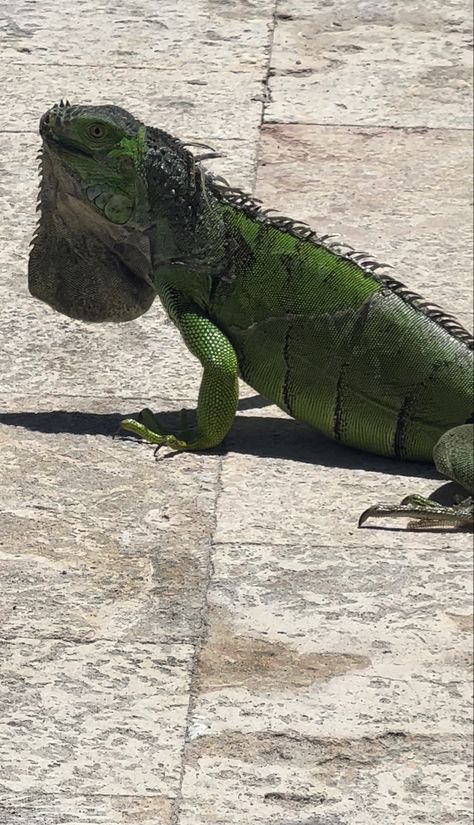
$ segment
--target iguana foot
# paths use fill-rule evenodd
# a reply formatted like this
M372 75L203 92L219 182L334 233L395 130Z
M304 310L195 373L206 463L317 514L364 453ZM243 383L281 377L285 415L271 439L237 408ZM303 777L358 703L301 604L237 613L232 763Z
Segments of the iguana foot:
M474 508L472 496L467 498L457 504L446 506L419 495L410 495L402 500L399 505L378 504L367 509L359 518L358 526L360 527L372 516L395 517L402 517L415 519L408 522L408 527L412 529L425 529L431 527L465 527L474 525Z
M186 409L181 410L181 428L178 433L170 433L162 426L157 418L150 409L146 408L139 413L137 419L127 418L120 421L120 428L132 432L148 443L156 445L155 455L162 445L176 451L186 451L205 450L216 446L222 439L216 438L197 427L188 427L188 417Z
M149 443L156 444L158 449L163 446L167 446L171 449L179 451L193 449L197 449L192 445L197 439L193 439L190 432L186 432L187 428L187 418L186 411L182 410L181 414L182 430L179 435L166 432L166 428L163 428L158 419L149 408L145 408L139 414L137 419L129 418L123 419L120 423L120 428L138 435L143 440Z

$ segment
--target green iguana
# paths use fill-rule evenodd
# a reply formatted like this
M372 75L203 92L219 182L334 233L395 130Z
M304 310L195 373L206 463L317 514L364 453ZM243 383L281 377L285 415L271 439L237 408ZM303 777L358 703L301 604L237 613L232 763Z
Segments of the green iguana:
M121 426L152 443L178 450L201 450L218 445L232 426L238 401L238 376L284 411L343 444L386 456L434 462L438 470L467 491L463 502L444 507L420 496L411 496L399 505L374 505L361 516L360 524L372 515L411 516L419 527L439 523L457 526L473 524L473 338L455 318L408 289L368 256L313 232L307 226L263 210L257 201L204 170L199 162L214 155L212 151L193 157L186 144L159 129L147 127L122 108L111 106L83 106L60 102L41 117L42 171L39 201L40 218L29 259L29 289L33 295L69 317L91 322L124 322L144 314L157 295L189 348L204 367L197 408L197 427L167 434L148 409L137 420L125 419Z

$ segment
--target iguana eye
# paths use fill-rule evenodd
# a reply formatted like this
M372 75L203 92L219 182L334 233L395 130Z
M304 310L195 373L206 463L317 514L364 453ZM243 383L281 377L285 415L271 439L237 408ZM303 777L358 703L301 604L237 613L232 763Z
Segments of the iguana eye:
M96 140L102 138L105 134L105 128L102 124L98 123L93 123L88 129L88 133L90 137Z

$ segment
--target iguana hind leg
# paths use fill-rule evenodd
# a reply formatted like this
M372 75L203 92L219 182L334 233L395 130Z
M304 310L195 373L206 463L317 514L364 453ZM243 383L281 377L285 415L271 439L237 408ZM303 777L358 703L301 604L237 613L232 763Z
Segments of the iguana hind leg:
M379 504L369 508L361 515L358 527L362 526L368 518L375 516L392 517L407 517L413 519L408 526L417 529L441 526L464 527L474 525L474 424L466 424L450 429L440 438L433 450L433 460L438 471L459 484L470 494L459 503L449 506L442 505L430 499L417 495L409 495L398 505Z

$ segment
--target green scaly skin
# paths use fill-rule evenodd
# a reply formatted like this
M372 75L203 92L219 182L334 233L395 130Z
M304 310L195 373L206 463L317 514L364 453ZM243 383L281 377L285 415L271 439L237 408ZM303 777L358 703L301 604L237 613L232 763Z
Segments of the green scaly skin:
M397 506L377 505L361 515L360 524L372 515L411 516L420 527L435 524L462 526L473 523L473 338L453 317L419 297L383 271L375 261L283 217L271 217L246 195L204 171L196 158L180 141L160 130L145 126L126 111L114 106L75 106L62 102L44 114L39 125L43 141L39 223L29 258L29 287L32 294L64 314L87 321L124 322L145 313L157 295L189 348L204 367L195 429L168 434L148 409L137 420L125 419L121 426L154 444L178 450L201 450L218 446L232 425L238 401L238 376L290 415L309 424L340 443L385 456L434 462L438 469L465 489L466 499L452 507L442 507L415 495Z

